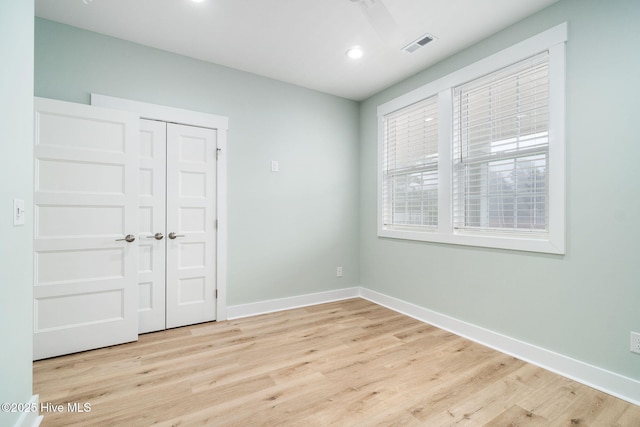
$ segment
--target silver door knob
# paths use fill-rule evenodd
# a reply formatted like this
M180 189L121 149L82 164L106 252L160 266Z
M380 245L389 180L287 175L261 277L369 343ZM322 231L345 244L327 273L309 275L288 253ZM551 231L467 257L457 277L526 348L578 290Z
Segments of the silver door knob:
M129 234L125 236L125 238L120 239L116 239L116 241L125 241L130 243L136 240L135 236Z
M153 238L157 240L162 240L164 236L162 233L158 232L159 233L155 233L155 235L151 236L147 236L147 238Z
M183 235L177 234L174 232L170 232L168 235L169 238L172 239L176 239L178 237L186 237Z

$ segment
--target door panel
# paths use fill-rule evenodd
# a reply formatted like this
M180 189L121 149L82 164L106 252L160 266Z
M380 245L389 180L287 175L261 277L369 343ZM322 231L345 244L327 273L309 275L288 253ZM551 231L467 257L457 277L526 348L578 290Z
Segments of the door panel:
M137 340L136 290L137 242L115 241L129 234L137 235L137 156L138 119L134 114L57 101L35 98L34 266L34 360Z
M165 329L165 277L166 221L165 217L166 205L166 123L142 119L140 123L140 149L139 166L140 170L139 187L139 208L140 234L138 273L138 295L139 333L145 333ZM163 237L159 241L153 237L157 233L162 233Z
M216 182L216 130L172 124L167 124L167 235L173 232L179 236L173 239L167 238L167 258L166 272L167 307L166 320L168 328L215 320L216 316L215 279L216 242L215 219Z
M83 193L100 194L117 194L124 195L125 188L125 173L123 165L94 162L87 161L86 156L85 159L71 160L64 160L60 159L52 160L39 159L37 163L38 173L38 189L45 192ZM104 181L97 182L92 178L97 175L101 177ZM64 157L63 151L59 150L59 155Z
M44 238L59 237L83 236L90 235L97 236L122 235L126 234L124 219L125 209L121 206L108 207L84 206L40 206L37 215L39 222L35 226L39 229L40 237ZM91 221L85 221L86 218L91 218Z

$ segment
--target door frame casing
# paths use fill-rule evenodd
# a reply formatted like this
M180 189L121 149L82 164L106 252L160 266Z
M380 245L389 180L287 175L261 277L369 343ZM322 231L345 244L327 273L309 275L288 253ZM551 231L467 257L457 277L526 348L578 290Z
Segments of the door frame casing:
M90 105L128 111L138 114L140 119L147 119L200 127L208 128L217 130L217 151L216 186L216 217L217 221L216 244L216 289L217 293L216 308L216 321L222 321L227 319L226 301L227 279L227 145L228 117L143 102L92 93Z

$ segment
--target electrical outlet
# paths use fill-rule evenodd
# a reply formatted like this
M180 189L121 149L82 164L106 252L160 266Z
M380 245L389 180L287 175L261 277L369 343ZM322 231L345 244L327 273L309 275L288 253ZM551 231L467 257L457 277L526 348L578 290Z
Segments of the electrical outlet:
M631 332L630 347L630 351L636 353L640 353L640 333L635 332Z
M339 277L343 277L343 267L337 267L336 270L336 276Z

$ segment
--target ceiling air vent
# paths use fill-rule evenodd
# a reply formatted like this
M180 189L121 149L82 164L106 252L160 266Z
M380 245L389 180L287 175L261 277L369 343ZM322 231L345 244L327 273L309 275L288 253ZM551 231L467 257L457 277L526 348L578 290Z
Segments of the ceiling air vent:
M402 48L405 52L412 53L426 45L431 42L436 38L429 34L425 34L420 37Z

